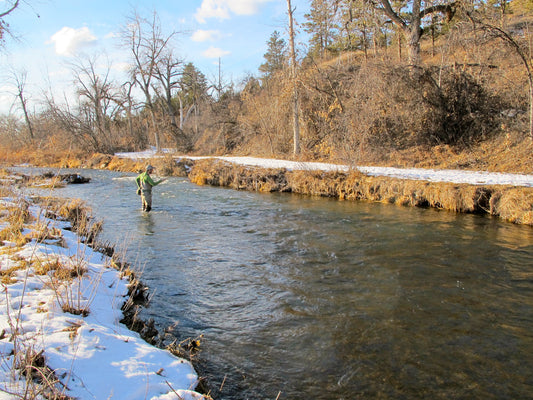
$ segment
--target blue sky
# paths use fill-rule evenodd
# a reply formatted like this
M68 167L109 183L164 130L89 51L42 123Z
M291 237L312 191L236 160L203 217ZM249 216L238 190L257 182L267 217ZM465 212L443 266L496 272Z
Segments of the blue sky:
M117 80L130 59L128 52L120 47L117 34L135 10L143 17L150 17L154 11L158 13L165 35L176 30L176 49L181 58L188 62L192 62L212 81L217 80L219 57L224 81L237 83L248 74L257 75L270 35L276 30L287 37L287 0L164 0L158 1L120 0L35 0L24 3L6 19L18 40L8 39L6 48L0 55L0 113L6 113L13 102L12 90L9 85L9 71L27 71L26 91L30 102L38 103L42 92L52 86L56 96L60 96L62 91L67 92L72 85L72 78L68 63L74 61L77 54L99 55L99 61L111 64ZM298 23L304 23L304 15L308 10L308 0L291 0L296 10L295 18ZM6 4L6 0L0 0L0 9ZM301 35L305 34L300 27Z

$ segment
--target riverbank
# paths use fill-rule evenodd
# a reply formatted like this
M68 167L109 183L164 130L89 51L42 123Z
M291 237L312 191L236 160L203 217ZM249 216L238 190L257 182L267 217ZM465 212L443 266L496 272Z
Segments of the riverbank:
M349 166L324 163L301 162L243 157L196 157L176 155L169 151L156 155L154 149L135 153L118 153L114 156L94 153L91 157L69 156L46 161L45 165L60 168L90 168L129 172L141 172L147 163L155 165L159 175L188 177L193 183L229 187L240 190L275 192L290 192L306 195L321 196L346 200L380 202L405 206L429 207L456 212L486 214L513 223L533 226L533 175L478 171Z
M8 185L9 176L3 176L0 197L0 271L2 294L0 301L0 399L33 398L77 399L179 399L196 400L209 398L194 391L198 383L198 377L191 363L145 341L143 337L153 337L156 333L131 331L124 323L124 310L134 310L134 297L139 295L139 283L126 265L97 250L94 240L100 223L88 220L80 202L74 201L69 202L44 199L36 203L27 198L23 192ZM143 326L144 330L151 329L148 324Z
M338 171L267 169L237 165L214 159L197 161L189 174L190 180L197 184L208 184L249 190L289 192L308 195L336 198L340 200L350 200L388 203L403 206L430 207L456 212L486 214L519 224L533 225L533 188L508 185L476 185L463 183L437 182L366 175L357 170L346 172Z
M379 202L405 206L428 207L456 212L486 214L517 224L533 225L533 175L493 173L473 171L387 168L383 167L355 167L323 163L307 163L244 157L221 157L217 158L201 157L173 157L169 153L156 158L152 151L140 153L121 153L110 159L105 167L111 169L133 163L137 169L150 162L159 167L159 174L176 174L189 177L191 182L201 185L223 186L241 190L272 192L290 192L305 195L328 197L344 200Z

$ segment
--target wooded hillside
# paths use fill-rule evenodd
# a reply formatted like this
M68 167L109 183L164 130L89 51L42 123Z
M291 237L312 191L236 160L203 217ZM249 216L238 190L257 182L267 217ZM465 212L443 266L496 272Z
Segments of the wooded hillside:
M148 19L138 15L131 16L120 38L122 45L130 49L132 68L128 82L114 82L109 77L109 70L101 71L98 56L79 58L70 67L79 97L76 104L64 104L48 94L41 101L41 112L31 114L26 106L24 74L12 73L18 89L19 114L0 116L0 146L6 159L23 159L28 150L46 154L136 151L151 146L173 148L180 152L195 154L235 154L354 163L427 166L533 172L531 109L533 89L531 49L533 44L533 4L531 0L407 2L352 0L313 0L305 21L297 21L296 39L306 33L309 41L298 48L294 58L290 57L290 39L275 31L267 42L268 49L256 75L239 82L211 82L191 63L184 60L170 44L173 33L165 35L156 13Z

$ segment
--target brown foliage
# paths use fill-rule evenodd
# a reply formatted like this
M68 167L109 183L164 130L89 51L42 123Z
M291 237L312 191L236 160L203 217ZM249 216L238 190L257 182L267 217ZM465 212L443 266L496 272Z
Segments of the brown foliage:
M242 142L238 148L239 153L270 157L281 154L289 154L292 148L291 111L292 93L289 89L286 77L280 74L275 78L269 79L261 90L244 90L241 95L243 106L237 119L238 129L246 134L242 137Z

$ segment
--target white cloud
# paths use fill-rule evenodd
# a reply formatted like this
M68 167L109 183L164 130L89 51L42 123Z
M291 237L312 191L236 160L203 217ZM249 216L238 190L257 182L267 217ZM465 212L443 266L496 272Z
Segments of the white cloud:
M110 32L104 37L107 39L113 39L118 38L120 37L120 33L116 32Z
M68 27L64 27L53 35L48 43L54 43L56 54L68 56L73 55L80 49L93 44L97 39L91 32L89 28L85 27L77 29Z
M264 3L269 2L273 0L203 0L201 6L197 10L195 16L198 22L205 23L207 19L212 18L225 19L229 19L231 13L238 15L252 15L258 12L260 6Z
M228 6L232 12L238 15L252 15L257 13L261 4L268 2L272 0L226 0Z
M208 18L229 19L229 14L227 6L222 2L218 2L215 0L203 0L201 6L197 11L195 15L196 20L201 23L205 23Z
M214 41L220 39L221 35L220 31L216 30L197 30L192 34L191 39L196 42Z
M112 69L122 72L127 72L131 70L132 68L132 64L125 62L117 62L113 64L112 65Z
M209 48L203 52L203 55L208 58L218 58L231 54L231 52L215 47L211 47Z

